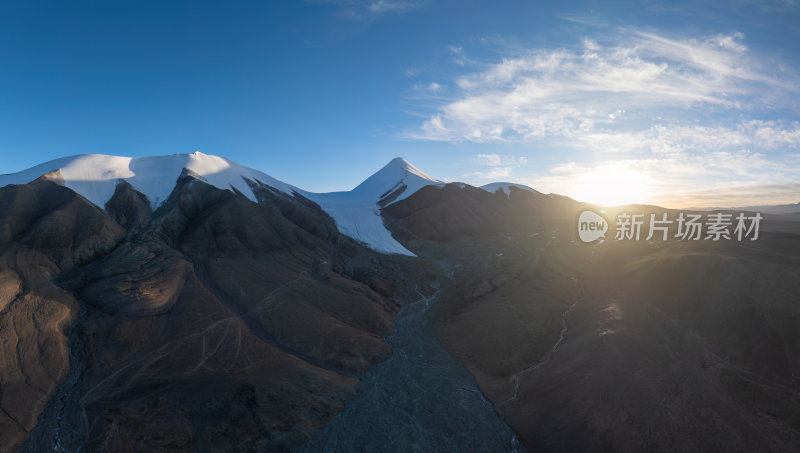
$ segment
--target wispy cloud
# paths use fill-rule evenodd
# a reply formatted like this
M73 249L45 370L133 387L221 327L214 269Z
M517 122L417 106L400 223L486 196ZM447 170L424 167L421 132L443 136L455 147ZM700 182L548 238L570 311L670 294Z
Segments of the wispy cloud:
M528 162L527 157L506 156L502 156L498 154L478 154L476 157L477 161L486 166L506 166L510 165L513 166L525 164Z
M328 3L338 5L339 14L350 19L359 20L365 20L369 21L390 13L400 13L411 10L420 8L426 5L427 0L305 0L314 3Z
M778 112L796 111L800 97L800 77L779 65L766 63L748 49L743 33L716 34L700 38L675 38L651 31L624 29L602 38L584 39L575 48L529 49L484 66L470 60L462 47L450 47L450 55L462 73L448 82L450 98L441 100L418 128L405 132L406 139L497 144L536 143L547 149L570 149L597 164L574 167L572 173L559 172L554 167L528 181L544 190L569 194L567 184L578 176L608 164L604 171L630 167L659 181L653 189L653 196L671 191L696 189L720 183L741 184L769 182L770 175L789 181L800 181L797 165L787 169L781 162L785 155L800 148L800 123L792 117L781 118ZM492 167L509 170L502 177L511 175L511 165ZM487 170L469 174L484 178Z
M772 74L748 53L741 34L718 35L702 40L677 40L651 33L624 31L610 44L604 45L585 38L580 49L535 50L514 58L505 58L481 71L456 78L453 84L461 90L458 98L441 106L420 129L408 133L409 138L457 141L513 140L523 141L552 136L570 137L594 131L613 122L618 111L655 111L659 109L686 109L698 107L716 107L732 109L761 108L768 104L791 102L800 90L796 78L782 78ZM463 48L452 48L451 53L465 60ZM503 135L491 134L499 127L503 128Z
M388 0L377 0L370 3L368 7L368 10L374 13L379 14L390 12L397 12L417 8L421 6L422 2L418 1Z
M785 13L789 11L797 9L800 4L797 0L741 0L742 2L756 7L768 13Z
M463 174L462 177L467 178L479 180L493 180L506 179L512 176L513 167L491 167L490 169L484 170Z
M800 146L800 124L796 122L787 122L756 120L743 120L732 126L692 126L660 123L643 130L627 131L594 130L572 137L575 144L598 153L651 152L660 155L675 155L690 152L697 153L714 152L729 150L755 149L764 152Z
M414 97L425 99L429 98L432 99L440 99L439 94L445 89L442 85L436 82L430 82L428 83L417 83L411 86L410 94Z
M515 168L527 164L529 160L524 156L512 156L496 154L477 154L474 159L475 164L485 168L479 171L463 174L462 177L483 180L495 180L504 178L508 178L512 176Z
M592 27L607 27L608 24L604 22L588 16L568 15L563 15L558 18L563 20L575 23Z

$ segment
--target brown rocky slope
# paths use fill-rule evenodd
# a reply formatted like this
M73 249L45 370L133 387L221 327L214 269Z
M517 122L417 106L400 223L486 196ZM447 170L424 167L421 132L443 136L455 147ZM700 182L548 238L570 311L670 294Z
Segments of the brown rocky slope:
M382 337L391 330L393 318L405 296L402 278L418 278L423 268L408 266L410 259L383 257L338 234L330 218L311 202L260 186L258 205L239 194L215 188L189 174L183 174L169 199L153 213L144 197L123 181L104 211L48 179L0 189L1 298L0 319L4 361L0 365L1 451L87 450L92 451L287 450L302 444L355 395L362 372L392 354Z

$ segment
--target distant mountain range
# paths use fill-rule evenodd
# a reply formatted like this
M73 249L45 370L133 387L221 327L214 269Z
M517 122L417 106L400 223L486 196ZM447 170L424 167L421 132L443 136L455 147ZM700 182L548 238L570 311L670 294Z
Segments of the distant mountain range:
M86 155L58 159L0 179L0 452L369 451L800 451L800 224L791 216L764 223L757 241L661 240L580 242L576 229L577 215L592 205L509 182L476 187L439 181L398 157L349 192L312 193L221 157L197 153L144 158ZM610 220L619 209L658 210L652 206L630 206L606 211Z
M10 184L24 184L50 173L53 180L73 190L102 209L111 198L119 181L125 181L146 197L153 209L158 208L167 198L173 189L175 181L184 170L215 187L240 193L253 201L257 201L254 191L259 187L269 187L291 196L298 194L319 204L335 221L340 231L380 252L413 255L394 239L385 227L378 211L383 207L406 198L425 186L443 187L445 183L429 176L401 157L394 159L351 191L324 193L312 193L278 180L260 171L245 167L225 158L197 153L135 158L105 155L80 155L53 160L17 173L0 175L0 187ZM510 183L492 183L481 187L488 191L509 193L509 186L536 192L527 186Z
M734 211L738 211L757 212L761 213L782 215L785 214L796 214L800 213L800 203L794 204L768 205L743 206L741 207L713 207L693 208L689 208L690 210L705 211L727 210Z

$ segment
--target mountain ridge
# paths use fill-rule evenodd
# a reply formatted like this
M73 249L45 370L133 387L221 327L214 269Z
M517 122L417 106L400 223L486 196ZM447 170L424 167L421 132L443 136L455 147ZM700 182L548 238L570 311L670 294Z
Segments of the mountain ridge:
M383 224L380 214L381 207L406 198L427 185L445 185L442 181L432 178L401 157L395 158L350 191L319 193L307 191L286 183L258 170L242 166L231 160L197 151L193 153L132 158L122 156L87 154L65 157L46 162L16 173L0 175L0 187L12 184L26 184L45 174L58 172L55 182L73 190L101 209L111 200L119 183L125 181L147 198L153 211L165 202L178 180L186 173L220 189L241 193L253 202L259 202L254 190L259 186L265 186L291 196L299 195L320 205L326 213L332 217L340 231L377 251L391 254L414 255L393 238Z
M220 190L202 170L182 169L168 198L156 208L128 181L106 176L116 187L104 210L65 185L63 170L50 171L32 183L0 187L0 343L4 348L0 397L0 452L79 451L218 451L285 451L308 445L309 451L396 451L413 444L430 451L464 451L470 448L435 447L452 441L473 447L493 434L508 448L487 451L539 450L582 451L601 445L615 451L795 451L800 443L800 409L796 397L798 362L798 229L763 229L758 241L610 241L584 245L575 235L575 213L592 205L502 184L494 191L458 183L440 183L399 158L360 190L318 195L306 192L284 192L255 180L246 181L256 203L235 187ZM474 410L457 395L477 392L515 433L512 440L502 424L485 433L461 421ZM448 353L453 355L448 371L464 370L465 388L451 380L421 378L417 366L439 372ZM349 228L362 243L404 247L391 255L376 253L341 232ZM420 347L438 341L445 347L421 360ZM330 429L345 409L350 411L343 430ZM404 368L378 369L392 357ZM619 208L647 212L658 207L634 205ZM375 448L346 448L367 441ZM428 322L436 332L420 336Z
M24 184L32 181L44 174L59 170L63 185L73 190L94 204L102 208L112 197L117 183L121 180L127 181L140 192L147 196L153 208L164 202L184 169L188 169L205 180L210 184L222 189L239 191L252 201L257 201L247 181L248 179L290 194L298 189L257 170L242 166L226 158L202 153L198 151L190 154L179 154L141 157L135 158L131 157L96 154L85 154L65 157L46 162L16 173L0 175L0 187L10 184Z

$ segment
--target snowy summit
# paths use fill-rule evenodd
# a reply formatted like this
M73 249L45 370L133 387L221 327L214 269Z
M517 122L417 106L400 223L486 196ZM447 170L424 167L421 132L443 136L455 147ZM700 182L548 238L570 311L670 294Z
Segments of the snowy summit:
M67 157L47 162L17 173L0 175L0 187L10 184L24 184L30 182L47 173L58 171L59 182L78 193L102 209L113 195L119 180L125 180L148 198L154 208L161 204L168 197L183 169L188 169L208 183L224 190L236 189L254 202L256 198L245 179L262 183L292 195L297 189L256 170L241 166L227 159L220 157L197 152L190 154L181 154L136 158L117 156L92 154Z
M388 205L408 197L423 187L430 185L443 186L444 182L434 179L420 170L404 159L399 157L394 159L351 191L319 194L302 193L307 197L318 203L335 221L339 230L343 233L367 244L377 251L415 256L398 242L397 242L383 224L383 219L380 215L380 201Z
M520 184L505 182L495 182L497 183L492 183L481 186L480 188L491 193L497 193L500 189L507 195L505 196L510 196L510 188L513 187L528 191L534 193L540 193L528 186Z
M46 174L55 172L55 181L73 190L100 208L113 196L117 184L123 179L147 197L153 207L157 207L167 199L185 168L204 181L221 189L238 191L251 200L257 201L248 181L266 185L290 195L299 194L315 202L333 218L339 231L380 252L414 255L394 239L384 225L380 212L380 203L387 205L406 198L423 187L430 185L442 186L444 183L429 176L404 159L396 158L351 191L326 193L307 192L278 180L262 172L241 165L221 157L196 153L135 158L118 156L91 154L67 157L47 162L17 173L0 175L0 187L12 184L26 184Z

